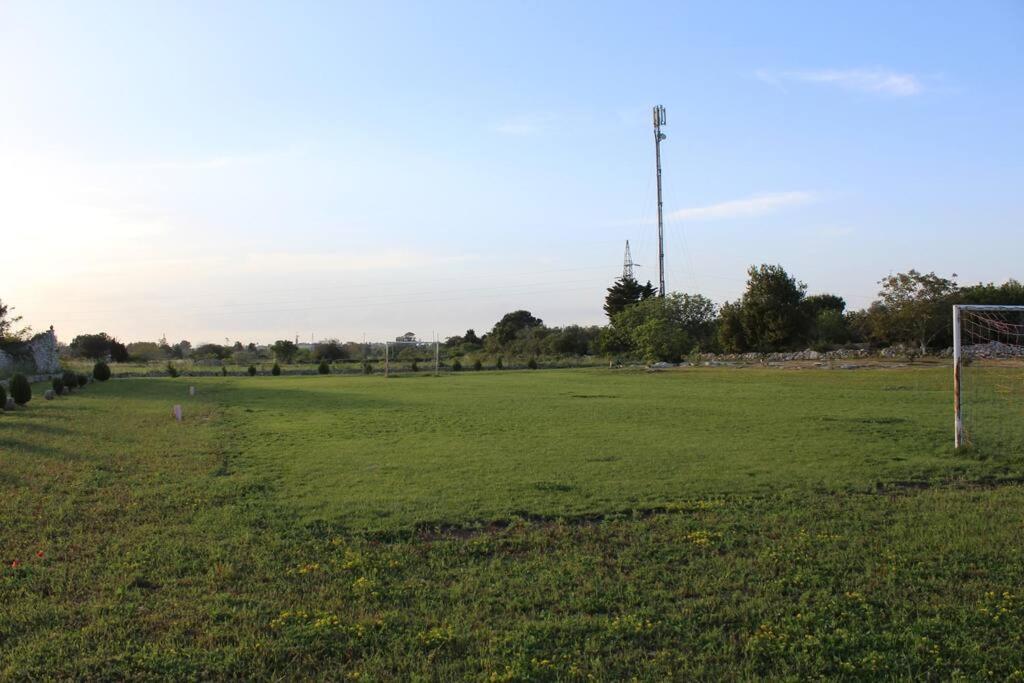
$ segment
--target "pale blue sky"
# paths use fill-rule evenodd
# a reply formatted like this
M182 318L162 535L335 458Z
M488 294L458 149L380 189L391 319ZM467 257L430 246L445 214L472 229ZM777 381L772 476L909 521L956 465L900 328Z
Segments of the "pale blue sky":
M749 263L781 263L815 292L838 292L855 308L869 304L881 276L914 267L971 281L1024 278L1024 137L1024 2L934 3L363 3L0 3L0 230L3 236L0 295L40 330L53 323L64 340L81 331L105 330L124 339L260 340L299 336L383 339L411 330L424 337L488 328L505 311L525 307L551 324L601 323L604 288L620 273L623 241L630 238L642 279L657 279L650 106L661 102L669 111L664 157L668 288L706 294L718 302L740 295Z

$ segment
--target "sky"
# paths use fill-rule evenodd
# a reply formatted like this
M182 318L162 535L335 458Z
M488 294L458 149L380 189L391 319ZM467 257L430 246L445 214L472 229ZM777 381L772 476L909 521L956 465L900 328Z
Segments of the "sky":
M750 264L780 263L813 293L836 292L854 309L869 305L883 276L915 268L972 283L1024 277L1024 3L1020 2L428 2L0 2L0 297L38 331L53 325L64 342L79 333L105 331L123 340L258 341L295 337L385 340L411 330L424 339L490 328L503 313L524 307L551 325L603 323L604 290L621 274L624 242L629 239L639 279L658 282L652 105L667 107L663 161L667 288L726 301L741 296Z

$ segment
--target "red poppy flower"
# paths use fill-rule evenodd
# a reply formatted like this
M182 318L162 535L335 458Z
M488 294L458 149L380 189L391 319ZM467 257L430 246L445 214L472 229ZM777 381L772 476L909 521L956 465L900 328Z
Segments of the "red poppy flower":
M36 556L39 558L45 557L44 556L44 551L40 550L36 552Z
M19 564L18 560L13 560L10 565L11 567L16 569L19 565Z

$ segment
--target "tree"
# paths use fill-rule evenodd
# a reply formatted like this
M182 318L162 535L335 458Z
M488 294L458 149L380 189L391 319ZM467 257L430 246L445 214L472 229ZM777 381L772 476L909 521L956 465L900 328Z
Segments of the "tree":
M1001 285L996 285L992 283L984 284L980 283L970 286L961 288L956 298L958 303L967 304L998 305L1024 305L1024 284L1014 279L1011 279Z
M295 356L298 350L298 346L293 342L289 340L278 340L270 347L277 361L286 363L290 363Z
M126 349L130 360L143 361L150 361L163 360L168 357L162 347L158 343L152 342L134 342L127 345Z
M337 339L328 339L317 343L313 353L314 360L333 362L337 360L341 360L347 358L347 353L345 349Z
M845 300L840 296L832 294L819 294L806 297L802 304L809 325L808 340L816 344L843 344L850 338L844 313L846 306Z
M200 359L223 359L229 357L231 353L231 348L229 347L213 343L207 343L199 346L192 351L190 355L195 358Z
M523 332L543 325L543 321L533 316L528 310L517 310L503 316L495 325L491 333L491 337L496 340L499 346L505 346Z
M649 361L662 361L677 362L702 343L707 343L713 335L716 312L714 304L704 296L674 292L664 297L652 297L626 307L613 317L613 326L620 334L629 350Z
M95 360L104 360L108 358L117 362L126 362L129 357L127 348L115 338L102 332L94 334L84 334L76 336L72 341L69 348L73 354L85 358Z
M955 280L939 277L934 272L922 274L912 268L907 272L888 276L878 282L882 287L872 315L872 333L875 337L886 341L913 344L924 354L929 344L951 329L951 306L958 294L958 286Z
M185 339L170 347L170 356L177 359L183 359L187 358L191 355L192 347L191 343Z
M0 299L0 342L9 341L22 341L30 334L31 330L29 327L18 327L23 316L13 316L14 307L5 304Z
M761 351L772 351L799 344L805 340L809 325L808 314L803 305L807 285L795 280L779 265L763 264L759 267L751 266L748 270L747 290L738 302L723 306L723 314L730 318L721 325L719 338L724 348L733 351L744 351L750 349Z
M604 311L610 320L628 306L655 296L656 291L649 281L645 285L641 285L635 279L622 275L607 291L604 307Z

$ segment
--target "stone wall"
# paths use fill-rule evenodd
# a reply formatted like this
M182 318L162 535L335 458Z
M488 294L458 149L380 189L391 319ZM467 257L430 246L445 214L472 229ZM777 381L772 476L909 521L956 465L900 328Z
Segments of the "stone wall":
M61 370L55 333L51 327L48 331L36 335L26 342L6 351L0 349L0 376L6 376L18 371L34 375L48 375L56 373Z

